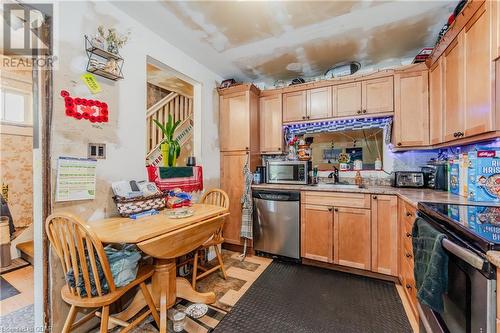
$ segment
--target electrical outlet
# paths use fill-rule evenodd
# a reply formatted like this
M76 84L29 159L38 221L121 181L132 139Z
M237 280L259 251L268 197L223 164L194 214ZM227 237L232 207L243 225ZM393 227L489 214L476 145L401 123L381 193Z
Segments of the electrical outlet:
M106 157L106 144L102 143L89 143L88 146L88 158L99 159L105 159Z

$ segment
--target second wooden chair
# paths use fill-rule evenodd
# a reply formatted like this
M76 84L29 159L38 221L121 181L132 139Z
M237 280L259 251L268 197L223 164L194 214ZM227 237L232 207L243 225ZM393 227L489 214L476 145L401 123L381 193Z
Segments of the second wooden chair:
M192 287L195 288L197 281L220 269L223 275L224 279L227 279L227 275L225 270L221 253L218 247L225 241L222 235L223 223L220 228L216 231L212 237L199 248L195 252L193 264ZM200 203L209 204L220 206L225 208L229 208L229 197L223 190L217 189L213 189L204 194L200 200ZM208 269L198 264L200 252L210 249L212 247L214 248L218 264L210 269ZM202 270L204 272L198 275L198 270Z

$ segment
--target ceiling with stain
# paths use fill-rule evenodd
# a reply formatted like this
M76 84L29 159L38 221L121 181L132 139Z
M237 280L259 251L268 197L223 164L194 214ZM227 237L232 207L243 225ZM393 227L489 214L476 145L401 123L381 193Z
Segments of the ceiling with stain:
M189 83L177 77L177 75L174 71L170 71L163 68L159 68L149 63L147 65L147 82L162 88L166 90L175 92L188 97L193 97L193 86Z
M288 80L295 77L313 77L322 75L333 65L350 61L358 61L365 72L409 63L422 47L433 47L439 31L458 1L439 0L435 1L158 1L150 2L128 1L114 4L177 47L224 78L235 78L240 81L271 82L278 80Z

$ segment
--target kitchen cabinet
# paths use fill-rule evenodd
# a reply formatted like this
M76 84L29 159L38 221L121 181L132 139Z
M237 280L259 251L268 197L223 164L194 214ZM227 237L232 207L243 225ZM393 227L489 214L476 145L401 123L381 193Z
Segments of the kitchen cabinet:
M244 176L242 170L249 157L249 152L229 152L221 153L221 170L220 187L228 194L230 206L229 207L230 214L226 218L223 230L224 242L232 244L240 245L241 213L241 198L244 192Z
M248 161L251 172L255 171L257 163L260 163L260 152L259 135L254 135L259 132L259 90L251 84L244 84L219 90L220 102L219 108L220 125L219 129L221 152L220 158L221 162L220 174L221 174L220 187L228 194L230 203L229 210L230 215L226 219L223 229L224 242L241 246L240 232L241 224L241 199L244 189L244 182L243 167Z
M371 245L370 210L354 208L334 207L334 263L341 265L366 270L370 270L371 266Z
M414 277L414 263L412 245L412 230L416 215L416 209L405 201L399 200L398 205L400 225L401 225L400 260L400 280L413 313L418 320L417 302L416 293L416 285Z
M260 99L259 115L260 123L260 150L261 154L281 154L283 147L282 122L282 94L273 94L268 96L261 96Z
M332 117L333 114L332 109L332 87L324 87L320 88L312 89L307 90L307 114L306 116L308 120L312 120L328 118Z
M307 119L307 90L298 91L286 93L283 94L283 122L291 122L302 121Z
M426 69L417 71L397 73L395 76L395 114L394 118L396 145L398 147L425 146L429 144L429 125L428 92L428 71Z
M332 252L333 248L332 239L333 241L333 219L332 208L327 206L303 204L301 214L301 256L304 258L331 263L333 256Z
M463 136L468 137L494 130L494 104L493 95L494 91L493 87L494 83L494 63L491 61L493 52L491 43L490 16L486 9L487 4L483 4L464 28L463 40L465 61L465 75L463 78L465 93L465 117L464 122L465 128Z
M398 218L398 214L394 213L398 211L398 197L391 195L372 195L371 225L372 245L371 255L372 257L372 271L375 272L393 276L398 276L399 258L399 240L400 236Z
M362 113L372 114L377 113L394 112L394 85L392 76L386 77L362 81Z
M441 57L429 70L429 113L430 117L429 122L430 140L430 144L440 144L443 140L443 98L444 94L443 79L443 58Z
M355 82L337 85L333 87L333 92L334 107L333 111L335 116L340 117L344 117L349 116L358 115L362 112L361 89L362 83L359 81Z
M319 88L297 91L283 94L283 122L295 122L307 120L314 120L328 118L332 117L332 87L328 86Z
M241 91L241 89L231 94L231 87L220 96L219 132L220 138L220 151L259 150L259 143L258 136L250 134L258 132L258 90L253 86L249 86L248 89Z
M464 114L464 56L463 33L460 33L454 42L449 46L444 55L444 85L445 89L444 108L444 122L443 137L444 141L448 141L456 139L464 135L463 131L465 119Z

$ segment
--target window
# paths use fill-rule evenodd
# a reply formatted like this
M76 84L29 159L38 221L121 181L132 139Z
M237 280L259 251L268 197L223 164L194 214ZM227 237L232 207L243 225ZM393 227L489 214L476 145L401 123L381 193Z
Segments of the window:
M15 90L2 88L0 91L0 120L3 122L15 124L30 125L32 124L31 113L31 101L30 94Z

